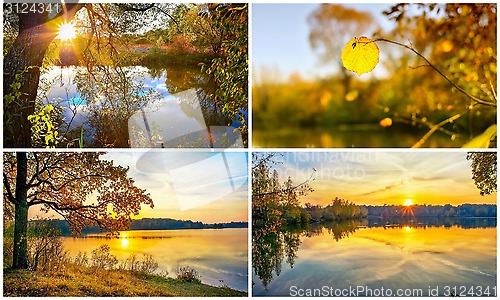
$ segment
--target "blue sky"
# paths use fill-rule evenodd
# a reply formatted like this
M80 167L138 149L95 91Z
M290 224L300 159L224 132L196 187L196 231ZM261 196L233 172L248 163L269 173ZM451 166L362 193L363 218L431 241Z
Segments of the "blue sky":
M114 152L104 155L101 159L113 160L115 165L130 166L129 176L133 178L137 186L147 190L151 195L154 202L155 208L143 207L139 217L159 218L164 217L179 219L189 219L208 223L219 222L248 221L247 166L247 153L231 153L163 152L150 152Z
M254 74L258 75L264 65L269 68L278 68L283 79L287 78L290 73L298 71L303 78L315 78L332 72L332 66L320 64L318 55L310 47L308 36L309 32L309 26L307 22L308 15L321 4L252 4L252 64ZM346 6L361 11L371 12L384 30L389 30L395 25L380 13L392 5L388 4L343 4ZM371 34L369 33L352 33L352 37ZM343 44L348 41L338 41Z
M302 182L313 176L314 180L309 184L315 191L300 199L302 203L327 204L335 197L340 197L359 204L381 205L386 204L402 204L405 200L410 199L416 204L445 204L449 203L454 205L466 203L496 203L496 193L488 196L481 196L472 179L470 164L466 159L466 153L462 152L346 152L304 152L300 153L284 153L283 164L278 164L277 168L283 183L289 175L296 184Z

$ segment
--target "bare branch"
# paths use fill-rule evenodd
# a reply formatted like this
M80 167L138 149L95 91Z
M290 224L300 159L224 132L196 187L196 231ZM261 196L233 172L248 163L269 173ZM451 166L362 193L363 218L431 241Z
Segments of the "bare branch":
M407 49L411 51L421 58L433 69L459 91L465 95L472 100L480 104L496 107L497 105L496 103L481 99L477 97L472 95L459 86L455 83L446 75L442 72L425 57L417 51L411 46L410 46L397 42L383 38L379 38L374 40L374 42L385 42L397 45Z
M4 172L3 177L3 181L5 191L6 189L7 196L7 200L12 203L15 204L15 198L13 194L12 193L11 187L6 174Z
M433 126L417 143L412 146L412 148L418 148L422 146L433 133L444 125L448 123L450 123L459 118L463 115L461 114L457 114Z

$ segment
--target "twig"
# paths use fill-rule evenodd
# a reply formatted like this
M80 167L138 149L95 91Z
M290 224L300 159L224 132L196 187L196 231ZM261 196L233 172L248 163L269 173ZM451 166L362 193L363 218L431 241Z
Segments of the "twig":
M315 178L313 178L314 174L317 170L313 167L313 171L308 179L304 181L303 182L291 187L264 193L258 193L252 194L252 197L260 197L268 195L286 193L293 192L303 187L307 188L307 184L310 182L315 180Z
M496 103L487 101L474 96L470 94L451 80L450 78L443 73L426 58L412 47L404 44L383 38L378 38L380 39L375 39L374 42L385 42L397 45L405 48L411 51L421 58L433 69L440 75L444 78L453 86L459 91L465 95L472 100L480 104L496 107L497 105Z
M420 148L435 131L439 129L444 125L448 123L450 123L454 121L462 116L462 114L461 113L453 116L433 126L417 143L412 146L412 148Z

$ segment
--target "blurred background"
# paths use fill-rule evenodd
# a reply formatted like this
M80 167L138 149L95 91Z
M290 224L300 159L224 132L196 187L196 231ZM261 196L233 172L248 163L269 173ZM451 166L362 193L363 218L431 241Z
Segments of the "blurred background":
M496 146L496 123L497 23L496 4L254 4L252 12L252 63L253 147L460 147L471 141L488 141L481 146ZM365 36L374 40L381 38L388 39L411 47L426 58L457 86L451 84L412 51L401 46L381 41L376 42L380 50L379 63L372 72L360 76L343 68L340 56L346 42L355 37ZM484 101L480 105L456 88ZM482 134L487 128L491 128L487 134Z

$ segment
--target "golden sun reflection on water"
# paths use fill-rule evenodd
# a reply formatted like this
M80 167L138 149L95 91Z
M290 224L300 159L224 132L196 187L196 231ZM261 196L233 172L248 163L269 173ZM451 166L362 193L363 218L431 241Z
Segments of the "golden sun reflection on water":
M143 259L143 254L152 255L159 265L159 271L166 271L175 276L175 270L177 266L184 266L188 265L196 269L202 277L202 282L216 286L222 285L219 279L229 286L241 290L246 290L248 269L247 254L248 230L244 229L227 229L179 230L133 231L121 232L118 238L107 239L103 238L86 238L80 239L64 238L64 245L70 256L76 256L80 250L88 253L104 244L109 245L111 254L117 257L118 261L125 261L132 254L137 254L139 259Z
M121 239L121 245L123 248L127 248L129 245L129 240L125 237Z

